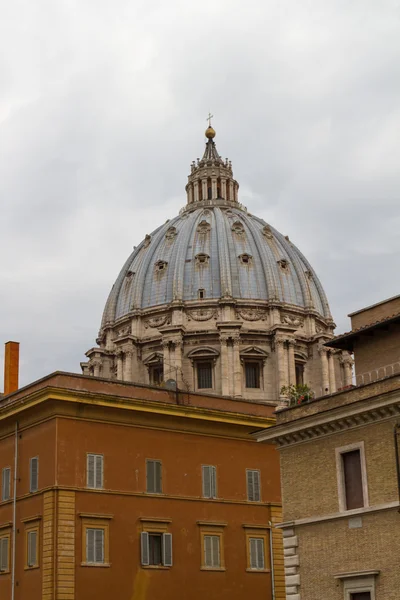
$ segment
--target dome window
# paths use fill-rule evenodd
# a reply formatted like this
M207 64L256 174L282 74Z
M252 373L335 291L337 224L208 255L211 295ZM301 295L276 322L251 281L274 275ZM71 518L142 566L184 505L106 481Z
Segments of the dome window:
M208 265L210 256L204 253L200 253L196 255L195 260L196 260L196 264L203 265Z
M175 240L173 239L177 236L177 232L175 227L171 226L172 227L169 227L165 235L165 238L168 240Z
M243 224L239 221L235 221L235 222L232 227L232 231L236 234L240 236L243 236L245 232L244 229Z
M282 259L278 261L277 261L281 269L286 272L289 270L289 263L286 259Z
M202 235L204 235L208 234L211 229L211 225L205 220L202 220L199 224L197 228L197 232Z
M157 272L161 272L166 270L168 264L166 261L160 260L155 263L155 268Z
M206 295L205 290L206 289L199 289L198 292L198 298L200 299L204 299Z
M263 229L262 232L265 237L272 240L273 236L271 229L267 224Z
M245 253L239 256L239 258L240 262L245 265L251 265L252 263L252 256L246 253Z
M128 270L126 274L126 278L128 279L132 278L135 274L136 273L130 270Z

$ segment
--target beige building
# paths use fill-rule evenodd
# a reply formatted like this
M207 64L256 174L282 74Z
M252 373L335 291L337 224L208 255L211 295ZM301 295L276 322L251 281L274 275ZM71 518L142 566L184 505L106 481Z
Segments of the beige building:
M96 346L85 353L89 361L82 363L83 374L159 386L170 379L176 381L179 388L273 404L284 404L288 400L281 388L307 383L318 396L332 392L351 383L351 360L347 352L323 346L333 336L334 324L323 288L312 266L289 238L249 212L239 201L239 183L234 179L231 161L221 158L214 143L215 131L210 126L206 132L206 143L203 157L192 163L186 187L186 204L177 215L146 236L128 258L113 286L106 304Z
M277 427L257 434L259 441L275 441L280 451L283 506L283 529L287 600L398 600L400 596L400 526L399 503L400 478L399 455L400 431L400 351L398 327L400 320L399 298L397 297L351 315L353 328L349 333L339 336L326 345L355 352L356 385L342 391L295 407L283 409L277 413Z

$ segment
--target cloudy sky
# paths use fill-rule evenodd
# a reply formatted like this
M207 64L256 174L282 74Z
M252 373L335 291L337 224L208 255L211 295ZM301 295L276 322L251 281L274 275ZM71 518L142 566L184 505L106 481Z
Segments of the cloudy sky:
M54 370L78 371L86 350L94 344L107 294L130 251L148 233L185 205L185 185L191 161L202 154L207 112L212 110L220 154L232 160L243 204L285 234L308 256L324 285L339 332L348 329L347 313L399 293L400 215L400 0L372 0L168 0L17 0L3 1L0 26L0 308L0 342L13 339L21 342L21 384L25 384Z

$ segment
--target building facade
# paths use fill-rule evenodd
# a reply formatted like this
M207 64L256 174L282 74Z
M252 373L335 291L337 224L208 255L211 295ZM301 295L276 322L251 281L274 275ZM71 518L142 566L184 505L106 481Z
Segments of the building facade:
M241 600L250 596L284 600L283 557L281 533L272 526L281 519L278 455L272 444L262 452L250 433L274 423L273 407L253 403L161 389L70 374L56 373L0 399L0 599L5 600L105 600L115 596L122 600L140 600L160 598Z
M355 352L356 383L345 391L277 412L277 426L258 435L259 441L276 442L280 452L283 505L283 522L278 526L283 529L287 600L398 600L400 587L400 571L399 566L400 544L397 532L400 526L400 469L399 456L400 434L400 377L398 323L400 319L398 297L358 312L360 320L351 331L328 342L331 346Z
M88 361L81 364L84 374L157 385L171 379L184 389L278 404L287 401L283 387L307 383L317 396L332 392L351 383L347 352L325 347L324 342L333 337L334 324L324 290L312 266L292 242L261 219L251 214L239 203L238 192L239 186L233 175L231 161L221 159L214 142L215 132L210 126L206 132L207 141L202 159L192 163L186 187L187 203L178 215L147 235L128 258L111 290L104 312L96 347L87 352Z

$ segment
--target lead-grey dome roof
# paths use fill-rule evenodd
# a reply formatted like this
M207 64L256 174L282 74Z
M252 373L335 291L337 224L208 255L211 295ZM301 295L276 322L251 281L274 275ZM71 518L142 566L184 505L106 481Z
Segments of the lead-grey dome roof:
M234 207L217 201L211 202L200 202L195 206L189 206L177 216L158 228L135 249L124 265L111 291L103 314L102 327L111 324L136 309L143 309L167 304L173 301L197 301L202 294L205 299L216 299L229 296L238 300L251 300L276 301L316 311L323 317L331 319L326 295L312 267L300 251L285 237L261 219L249 214L238 205Z

